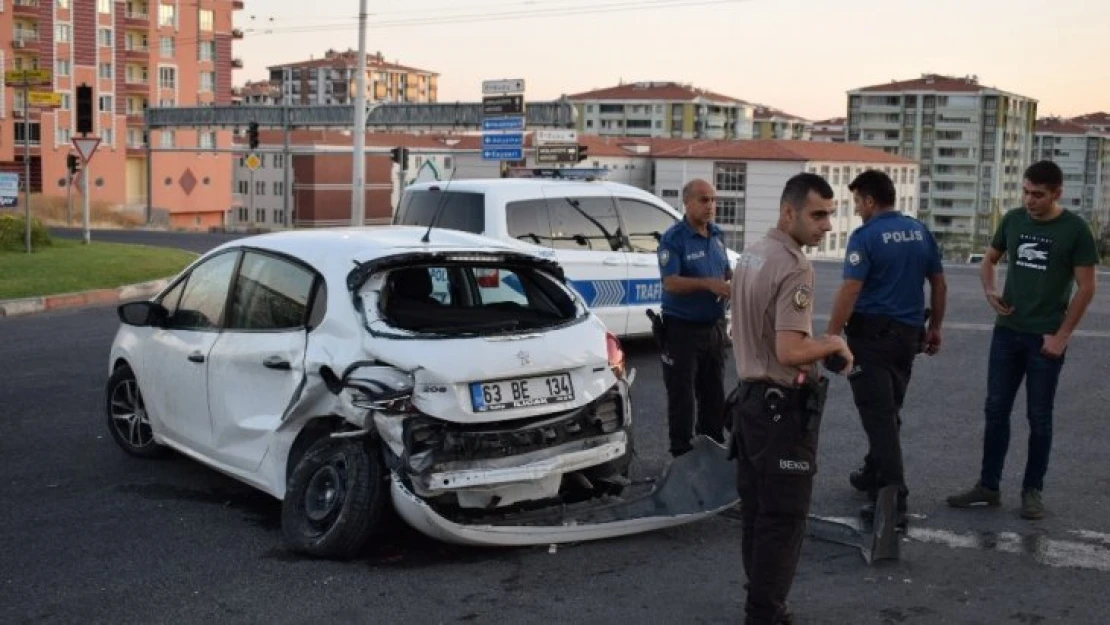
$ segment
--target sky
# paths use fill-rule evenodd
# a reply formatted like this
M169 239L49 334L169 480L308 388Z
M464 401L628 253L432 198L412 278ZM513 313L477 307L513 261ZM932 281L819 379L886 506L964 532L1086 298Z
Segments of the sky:
M845 115L847 90L935 73L960 76L977 75L981 84L1037 99L1039 116L1071 116L1110 109L1110 2L1104 0L684 0L368 0L367 50L399 63L439 73L439 102L480 100L483 79L524 78L526 100L546 100L616 84L651 80L682 82L814 120ZM232 76L235 84L267 78L267 66L321 57L327 49L357 49L359 0L245 0L245 9L235 14L235 25L245 30L245 38L235 42L234 53L245 65Z

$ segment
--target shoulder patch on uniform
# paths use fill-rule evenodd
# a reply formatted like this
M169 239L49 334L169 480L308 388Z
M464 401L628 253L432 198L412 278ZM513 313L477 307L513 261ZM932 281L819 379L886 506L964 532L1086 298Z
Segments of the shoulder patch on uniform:
M854 266L858 265L861 261L861 257L858 251L853 251L849 253L848 258L849 263Z
M809 286L805 285L798 285L795 289L792 297L792 301L795 308L800 311L805 309L810 305L811 299L811 290Z
M660 266L666 266L670 259L670 253L668 249L664 247L660 247L658 250L658 258Z

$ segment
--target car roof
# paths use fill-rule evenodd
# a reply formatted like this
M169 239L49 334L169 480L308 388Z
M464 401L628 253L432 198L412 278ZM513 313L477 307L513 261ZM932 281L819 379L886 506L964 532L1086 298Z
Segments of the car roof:
M507 251L531 253L528 246L494 239L462 231L440 228L432 228L428 244L421 241L428 228L419 226L382 225L376 226L283 231L240 238L215 248L212 253L235 247L251 247L275 252L298 258L323 271L339 271L344 274L353 267L353 261L366 261L401 253L457 251Z
M576 194L604 192L635 197L650 198L658 203L662 203L661 199L643 189L627 184L604 180L590 181L543 178L483 178L442 181L430 181L414 183L405 189L423 191L433 187L445 190L464 192L480 192L507 197L527 197L539 193L541 189L556 189L563 188Z

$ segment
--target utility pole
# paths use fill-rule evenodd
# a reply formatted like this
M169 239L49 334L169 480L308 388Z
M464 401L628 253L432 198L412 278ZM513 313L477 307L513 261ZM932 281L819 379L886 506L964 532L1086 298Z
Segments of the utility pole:
M24 71L22 85L22 91L24 103L23 111L24 119L24 174L25 208L25 247L28 254L32 253L31 234L31 169L30 146L30 121L29 90L30 78Z
M354 109L354 120L352 162L353 166L352 179L352 226L362 226L365 222L365 155L364 151L366 127L366 78L367 68L366 59L367 13L368 0L360 0L359 19L359 43L356 64L356 93Z

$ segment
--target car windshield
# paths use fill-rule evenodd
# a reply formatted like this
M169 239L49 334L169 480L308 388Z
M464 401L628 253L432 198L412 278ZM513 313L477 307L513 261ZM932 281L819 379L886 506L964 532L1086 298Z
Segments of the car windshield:
M422 333L452 336L465 335L488 335L537 330L562 325L577 318L581 312L570 292L552 276L534 267L511 265L453 263L440 266L409 266L391 270L386 278L378 301L382 319L392 327Z

